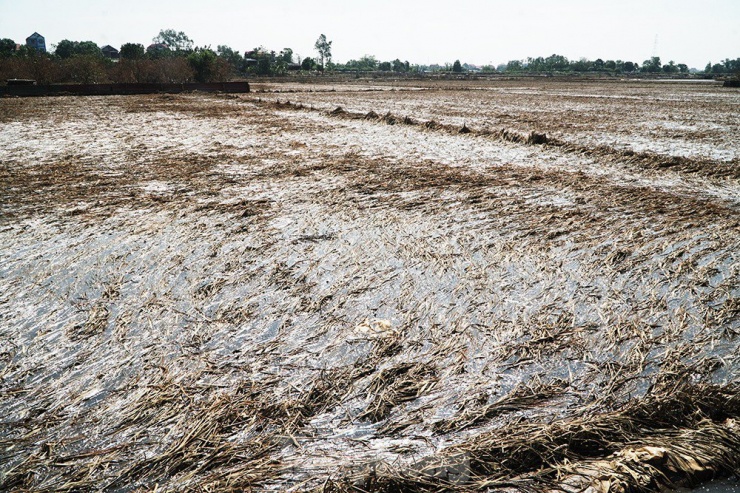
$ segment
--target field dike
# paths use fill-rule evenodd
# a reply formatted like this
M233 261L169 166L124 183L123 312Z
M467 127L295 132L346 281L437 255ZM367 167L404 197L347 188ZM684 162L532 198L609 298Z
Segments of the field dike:
M465 123L461 126L440 123L434 120L420 121L409 116L400 117L387 112L381 116L371 110L366 113L355 113L344 110L341 106L325 113L335 117L379 122L389 125L419 125L428 130L434 130L454 134L472 135L525 145L548 145L567 152L596 158L616 161L629 166L635 166L648 170L658 170L669 169L678 172L716 178L740 179L740 161L736 158L729 162L720 162L716 160L678 156L667 156L650 152L640 152L618 149L606 145L586 146L560 139L548 138L546 133L531 131L527 133L521 133L511 129L503 128L496 130L471 128ZM257 103L272 104L277 108L286 108L324 112L320 109L300 103L292 103L287 100L282 102L278 99L273 103L263 102L262 98L257 98Z
M578 491L613 493L693 485L740 472L740 217L734 178L712 173L710 164L672 170L692 180L657 184L663 169L635 160L640 179L621 181L610 169L616 152L590 155L598 171L553 169L550 151L579 154L538 133L492 132L377 114L321 110L230 95L176 95L0 100L0 434L0 490L24 492L131 491L285 491L359 492ZM482 152L479 161L446 163L434 149L461 156L463 149ZM725 180L725 199L710 191L718 179ZM505 165L487 163L498 152Z

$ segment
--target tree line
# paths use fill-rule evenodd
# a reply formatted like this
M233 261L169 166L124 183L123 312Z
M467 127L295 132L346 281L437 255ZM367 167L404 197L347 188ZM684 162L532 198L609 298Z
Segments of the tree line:
M487 65L480 67L462 63L458 60L451 64L439 65L412 64L399 58L383 62L370 54L343 64L332 62L332 42L322 33L313 45L317 56L300 57L290 48L284 48L278 52L261 46L241 53L225 45L196 47L192 39L183 32L172 29L162 29L147 47L139 43L124 43L119 50L120 59L116 61L106 57L99 46L91 41L61 40L50 54L40 53L25 46L16 49L16 43L10 39L0 39L0 81L12 78L34 79L41 83L95 83L114 82L125 83L148 82L211 82L252 75L267 75L280 76L292 71L315 72L391 72L396 73L463 72L504 73L577 73L592 72L618 74L686 74L691 71L686 64L670 61L664 64L659 57L652 57L640 63L618 60L587 59L571 60L561 55L513 60L497 66ZM708 63L704 70L704 74L719 75L740 73L740 58L734 60L726 59L720 63Z
M528 58L524 60L513 60L504 65L497 66L497 71L508 72L533 72L538 73L567 72L594 72L619 73L674 74L687 74L691 71L686 64L672 61L663 64L660 57L655 56L645 60L641 64L630 61L597 59L592 61L584 58L575 61L569 60L563 56L554 54L548 57ZM704 70L704 74L732 74L740 72L740 58L734 60L726 59L721 63L714 64L708 63Z
M323 71L327 66L332 67L331 43L324 34L319 36L314 47L318 56L300 59L289 47L277 53L260 46L242 54L225 45L220 45L214 50L210 46L196 47L192 39L183 32L172 29L162 29L147 47L139 43L125 43L120 47L118 59L114 60L105 56L102 49L93 41L73 41L66 39L59 42L51 53L41 53L24 45L17 49L15 41L7 38L0 39L0 84L9 79L33 79L41 84L64 83L125 83L148 82L153 83L210 82L227 80L252 75L282 75L290 70Z
M157 83L225 80L230 77L227 64L221 61L209 47L194 47L193 42L184 33L163 29L148 48L138 43L125 43L119 50L120 60L114 60L105 56L96 42L63 40L56 45L52 53L41 53L25 46L15 49L15 43L9 39L0 39L0 80L12 78L33 79L42 84L57 83L127 83L146 82Z
M285 48L278 53L260 46L242 54L225 45L220 45L214 50L210 46L196 47L192 39L183 32L164 28L147 47L139 43L126 43L121 46L116 61L105 56L102 49L95 42L63 40L56 45L51 53L42 53L23 45L17 49L15 41L7 38L0 40L0 82L12 78L33 79L42 84L57 83L169 83L222 81L241 76L256 75L284 75L288 70L322 71L331 64L331 42L322 34L317 40L315 46L318 57L307 57L297 62L293 49Z

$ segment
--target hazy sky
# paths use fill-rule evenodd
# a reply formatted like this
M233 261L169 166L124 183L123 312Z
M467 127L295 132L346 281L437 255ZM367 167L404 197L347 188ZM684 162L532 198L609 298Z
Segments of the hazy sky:
M148 45L162 28L171 28L185 32L198 46L226 44L241 52L261 45L276 52L287 46L302 57L315 55L312 45L322 32L333 42L332 49L335 63L370 54L381 60L401 59L416 63L450 63L455 60L481 65L557 53L572 59L587 58L620 59L641 62L653 55L657 35L657 54L665 63L671 60L701 69L710 61L740 57L740 0L627 0L615 1L585 0L385 0L363 1L341 0L145 0L0 0L0 38L8 37L22 43L35 30L45 36L48 48L62 40L92 41L117 47L126 42L136 42Z

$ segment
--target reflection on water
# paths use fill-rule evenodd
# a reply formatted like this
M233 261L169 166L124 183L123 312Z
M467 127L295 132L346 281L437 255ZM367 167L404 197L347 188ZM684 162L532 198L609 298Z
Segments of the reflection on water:
M732 479L728 479L709 482L698 487L693 490L683 489L678 491L685 492L692 491L698 493L740 493L740 483L737 477Z

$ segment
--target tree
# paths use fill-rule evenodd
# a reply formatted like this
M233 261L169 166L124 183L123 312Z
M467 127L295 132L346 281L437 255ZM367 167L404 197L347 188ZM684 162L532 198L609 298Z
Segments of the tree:
M457 73L461 73L463 70L462 66L459 60L457 60L453 63L452 70L453 72Z
M392 70L395 72L407 72L408 70L408 62L405 63L400 61L400 59L396 58L392 63Z
M734 60L730 59L726 59L722 62L725 68L725 72L730 73L736 72L740 71L740 58L738 58Z
M228 76L228 63L209 48L206 47L202 48L196 48L193 52L188 55L187 59L195 74L195 80L202 83L225 80Z
M545 59L545 63L548 69L552 71L566 71L570 69L570 62L566 57L561 55L553 54Z
M636 71L636 68L634 63L630 61L626 61L623 68L624 72L629 73Z
M112 72L116 82L162 83L178 83L191 82L194 78L194 71L186 57L165 57L157 59L146 59L134 61L126 60L113 64Z
M245 53L245 59L251 59L257 62L249 62L249 71L258 75L272 75L276 61L276 56L274 51L268 52L266 48L262 47L258 47L249 52Z
M309 57L305 57L307 58L304 58L301 64L301 69L307 71L309 71L313 69L314 63L313 59Z
M517 60L510 60L506 65L505 71L508 72L518 72L522 70L522 65L521 61Z
M98 56L94 54L76 54L71 57L64 59L59 62L59 78L61 82L67 82L88 84L93 83L103 83L108 82L106 60L102 56Z
M527 57L526 62L527 70L531 72L537 72L545 70L545 62L543 58L538 56L537 58Z
M383 71L391 71L391 62L381 62L378 66L378 70Z
M7 38L3 38L5 39L0 39L0 58L7 58L11 56L15 53L16 44L14 40Z
M678 64L677 67L680 73L684 74L689 72L689 69L687 65L685 64Z
M271 75L271 67L269 58L265 57L260 57L262 58L258 58L257 71L257 75Z
M40 84L49 84L54 82L58 82L58 76L59 68L58 63L55 63L48 54L40 52L25 45L21 45L15 56L19 60L14 60L17 64L11 76L13 78L21 78L34 79Z
M580 58L580 59L571 63L572 70L576 71L577 72L586 72L590 69L591 63L585 58Z
M317 40L315 44L315 48L318 53L319 57L319 63L323 70L326 61L331 61L331 47L332 41L327 41L326 35L321 34Z
M244 64L244 60L237 50L236 52L231 48L225 45L218 45L216 52L219 58L227 63L232 66L235 71L242 71Z
M67 59L76 56L81 56L85 55L87 56L102 57L102 52L96 43L89 41L78 42L65 39L55 46L55 55L62 59Z
M162 44L166 46L171 50L179 52L188 52L192 51L193 45L193 41L182 31L177 32L173 29L162 29L157 37L153 38L153 43L158 44Z
M661 72L662 68L660 57L651 57L651 59L643 61L642 72L654 73Z
M126 43L121 46L120 53L120 57L123 59L131 59L129 60L143 59L145 55L145 49L142 44L134 43Z
M290 48L285 48L280 52L279 57L279 59L285 63L285 64L289 65L293 63L293 50Z
M102 57L102 52L99 46L95 43L91 41L78 42L75 48L75 55L85 55Z
M370 71L376 70L378 67L378 62L374 55L365 55L358 60L351 60L345 64L346 68L351 70Z
M65 59L69 58L74 55L75 49L75 42L65 39L58 43L55 47L54 54L60 58Z

